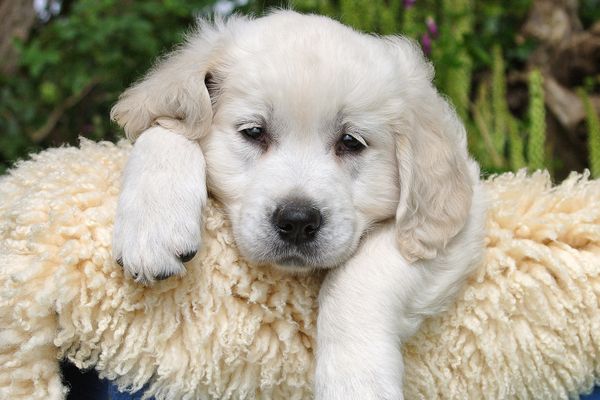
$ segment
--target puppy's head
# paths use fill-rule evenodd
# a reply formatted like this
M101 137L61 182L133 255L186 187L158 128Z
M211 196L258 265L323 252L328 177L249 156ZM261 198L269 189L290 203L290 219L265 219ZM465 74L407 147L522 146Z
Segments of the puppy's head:
M338 266L352 255L362 235L377 222L395 218L399 247L408 259L434 258L459 231L465 223L478 170L467 154L465 131L453 110L431 85L433 71L414 42L401 37L378 37L362 34L329 19L283 11L255 20L237 17L213 24L203 24L181 49L165 59L143 80L126 92L111 113L132 139L159 117L180 118L188 136L199 140L206 158L209 191L226 205L239 249L251 261L297 269Z

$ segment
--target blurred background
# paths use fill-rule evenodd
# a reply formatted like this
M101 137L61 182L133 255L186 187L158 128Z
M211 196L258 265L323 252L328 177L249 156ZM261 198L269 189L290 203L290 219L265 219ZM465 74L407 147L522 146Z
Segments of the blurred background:
M290 6L297 10L328 15L360 30L385 34L401 33L418 40L436 68L435 83L452 101L468 128L470 149L487 174L523 168L548 168L558 181L574 170L590 169L593 176L600 177L600 0L296 0L290 1L234 0L0 0L0 173L31 152L65 143L77 144L79 135L98 140L117 140L123 136L118 127L109 121L109 110L121 92L148 69L157 56L168 51L181 40L197 16L238 12L259 15L271 7Z

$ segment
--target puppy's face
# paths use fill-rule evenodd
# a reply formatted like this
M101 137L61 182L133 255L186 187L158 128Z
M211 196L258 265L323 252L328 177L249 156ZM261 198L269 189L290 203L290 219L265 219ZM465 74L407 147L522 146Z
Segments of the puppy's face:
M342 62L317 49L297 48L298 56L292 61L272 49L259 49L252 58L237 65L219 85L212 130L202 146L207 160L209 187L227 206L239 248L246 257L257 262L270 262L289 267L327 267L337 265L351 255L365 229L374 222L394 216L399 194L392 128L385 116L385 101L374 96L364 97L367 93L357 93L370 77L368 71L344 67Z
M477 167L467 159L465 131L452 108L439 95L431 84L432 70L415 44L401 37L382 38L361 34L330 19L288 12L279 12L254 20L234 17L225 22L205 23L180 50L155 67L146 78L123 94L112 115L132 137L147 128L158 117L178 118L186 127L186 136L198 139L207 162L208 190L225 204L241 254L253 262L269 263L296 270L337 266L354 253L361 236L377 222L395 217L400 248L408 259L433 258L463 226L470 204L472 183L477 179Z
M317 26L315 33L307 29L274 37L271 29L257 29L249 39L241 38L230 55L227 70L214 70L208 85L214 101L212 129L202 143L207 162L209 188L227 207L239 249L251 261L272 263L289 268L336 266L352 255L362 234L374 223L394 216L399 200L398 168L396 162L394 134L398 101L388 89L392 69L375 38L359 35L342 26ZM344 41L327 35L343 35Z

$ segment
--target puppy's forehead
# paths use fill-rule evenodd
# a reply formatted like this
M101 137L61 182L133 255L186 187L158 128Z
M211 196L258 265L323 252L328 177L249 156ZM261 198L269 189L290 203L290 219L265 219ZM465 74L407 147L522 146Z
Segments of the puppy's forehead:
M368 103L371 94L377 93L376 100L381 102L389 88L393 67L379 38L359 33L328 18L290 13L279 13L255 21L249 30L237 38L231 52L226 86L243 93L257 94L280 106L287 105L291 110L306 109L306 101L318 107L323 114L331 115L348 104Z

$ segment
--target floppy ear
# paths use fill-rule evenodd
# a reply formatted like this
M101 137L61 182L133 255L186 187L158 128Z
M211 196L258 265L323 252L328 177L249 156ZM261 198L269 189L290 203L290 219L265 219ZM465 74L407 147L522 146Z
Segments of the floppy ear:
M397 141L396 153L398 162L401 194L396 216L398 244L404 256L410 260L434 258L462 228L466 221L471 205L473 186L479 175L477 166L468 156L465 129L454 109L445 99L441 97L432 84L433 69L424 59L421 52L413 43L399 38L394 44L400 45L405 61L414 63L405 72L410 81L406 92L407 102Z
M227 22L219 21L212 23L199 20L197 29L187 37L186 42L178 49L164 57L147 73L145 77L124 92L111 110L111 119L123 127L128 138L133 141L145 130L154 124L158 118L178 119L186 129L182 133L189 139L197 139L203 136L209 129L212 119L211 101L206 83L209 71L217 65L225 42L228 38L231 25L246 20L241 17L233 16Z

